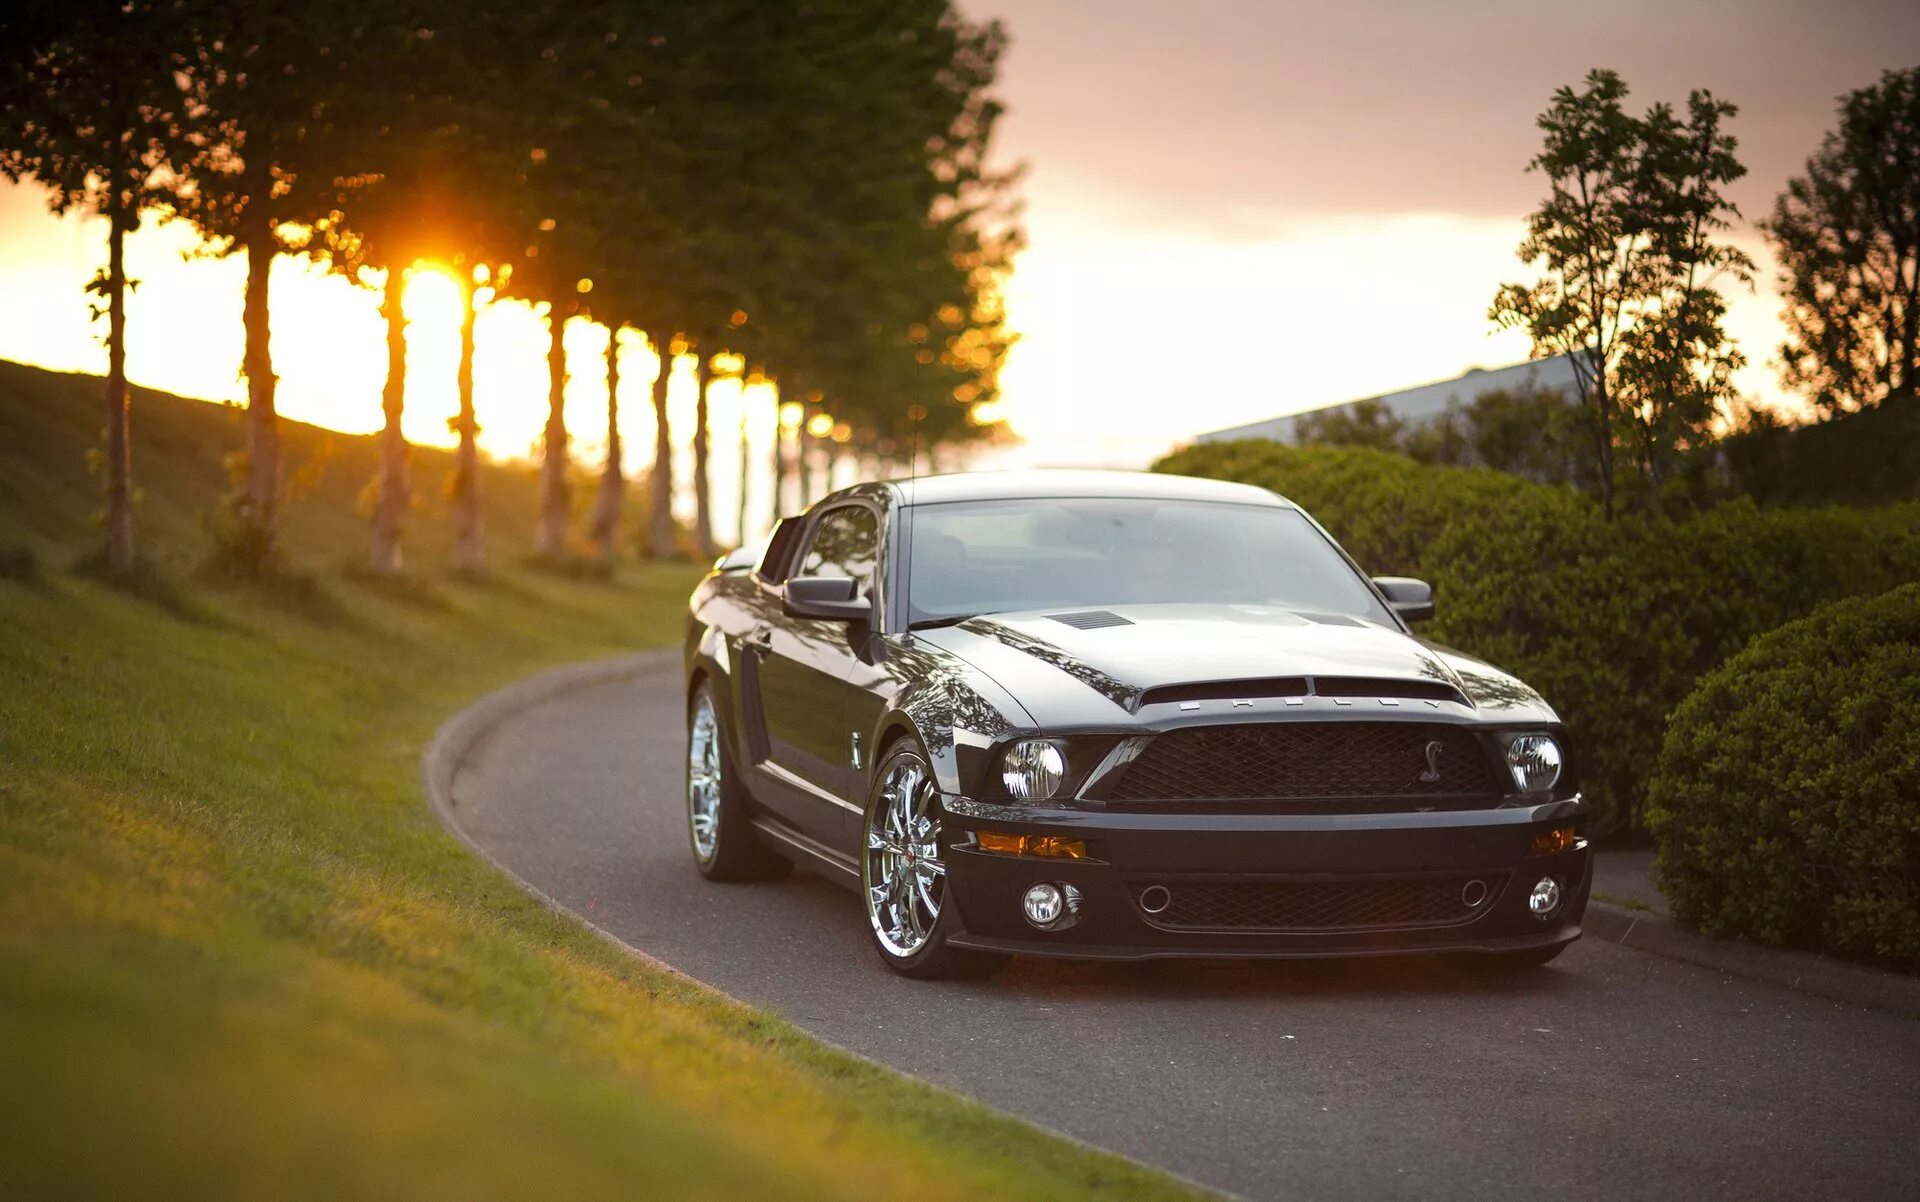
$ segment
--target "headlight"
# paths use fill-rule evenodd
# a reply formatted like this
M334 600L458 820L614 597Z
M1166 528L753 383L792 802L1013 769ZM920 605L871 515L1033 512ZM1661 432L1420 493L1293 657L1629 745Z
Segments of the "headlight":
M1060 787L1065 773L1064 759L1057 745L1043 740L1023 740L1012 745L1004 754L1002 764L1002 781L1008 796L1016 800L1042 800L1052 797Z
M1553 737L1543 734L1528 734L1515 737L1507 745L1506 760L1516 787L1525 792L1542 792L1552 788L1561 776L1563 760L1561 750Z

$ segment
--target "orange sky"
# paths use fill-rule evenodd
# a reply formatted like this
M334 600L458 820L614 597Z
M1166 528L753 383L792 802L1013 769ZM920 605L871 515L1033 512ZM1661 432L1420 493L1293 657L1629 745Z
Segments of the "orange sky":
M1007 18L1015 39L1004 73L1003 161L1029 160L1027 226L1032 240L1007 288L1009 315L1022 336L1005 372L1006 414L1028 443L1009 462L1138 465L1194 433L1524 359L1524 338L1490 332L1484 312L1497 284L1526 275L1511 253L1543 185L1522 169L1538 143L1532 120L1552 90L1600 62L1624 71L1638 105L1707 85L1743 106L1734 126L1752 174L1735 192L1748 216L1759 215L1832 122L1833 96L1920 57L1920 7L1867 0L1839 7L1778 0L1604 1L1583 10L1583 37L1564 38L1564 11L1506 0L1310 5L1261 0L1201 0L1177 6L1141 0L963 0L970 12ZM149 225L132 241L130 271L144 283L129 305L129 373L141 384L218 399L240 398L240 264L182 257L194 247L184 228ZM37 193L0 184L0 356L62 369L103 369L82 288L105 254L99 222L47 217ZM372 296L286 260L275 270L276 354L284 413L351 431L377 427L385 346ZM486 448L499 455L523 454L538 434L547 392L541 320L520 304L501 304L481 319L478 400ZM428 282L416 290L423 313L411 346L408 433L421 441L445 442L453 401L454 323ZM1729 326L1753 362L1738 384L1763 400L1779 396L1771 360L1780 332L1766 249L1747 225L1736 236L1764 267L1759 292L1732 294ZM589 460L604 441L603 328L575 323L569 419ZM636 345L624 367L623 428L636 467L650 454L653 429L643 394L653 357ZM716 507L732 507L738 401L726 390L716 398ZM756 463L764 462L774 403L768 394L750 403ZM672 396L679 442L688 439L692 399L684 360Z

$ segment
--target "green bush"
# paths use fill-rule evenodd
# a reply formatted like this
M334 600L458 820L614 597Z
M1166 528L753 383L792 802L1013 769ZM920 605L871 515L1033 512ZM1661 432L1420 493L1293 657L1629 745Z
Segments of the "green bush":
M1660 844L1657 872L1676 913L1709 931L1920 966L1920 582L1877 596L1840 601L1761 637L1708 676L1674 714L1650 789L1647 819Z
M1749 415L1746 428L1717 444L1731 489L1764 504L1869 504L1920 499L1920 400L1910 395L1889 397L1877 407L1803 426L1782 425L1762 411Z
M1491 470L1426 467L1398 455L1360 449L1302 448L1252 441L1190 447L1156 464L1156 470L1245 481L1274 489L1306 507L1370 572L1415 574L1435 584L1439 616L1421 632L1514 672L1545 694L1574 731L1584 790L1598 812L1596 830L1639 829L1639 805L1669 715L1703 674L1760 634L1840 597L1878 592L1920 576L1920 503L1871 509L1763 509L1739 500L1687 518L1633 517L1606 524L1593 500L1569 487L1535 484Z

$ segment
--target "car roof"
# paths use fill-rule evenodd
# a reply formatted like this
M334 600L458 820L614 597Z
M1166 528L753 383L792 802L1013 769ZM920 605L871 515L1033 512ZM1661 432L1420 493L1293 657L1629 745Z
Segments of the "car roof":
M1134 471L1056 470L1013 470L961 473L891 481L886 487L893 489L903 506L971 501L1042 498L1109 497L1205 501L1296 508L1293 503L1268 490L1251 485L1211 479Z

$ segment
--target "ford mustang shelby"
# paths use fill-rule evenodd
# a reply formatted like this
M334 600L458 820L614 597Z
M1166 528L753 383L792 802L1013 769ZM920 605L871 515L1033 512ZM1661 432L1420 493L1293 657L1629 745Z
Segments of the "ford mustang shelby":
M686 643L689 839L698 870L715 881L777 876L798 860L857 888L875 947L894 970L920 977L976 969L1013 953L1113 959L1472 953L1491 963L1543 964L1577 937L1590 883L1585 814L1561 722L1533 689L1488 665L1416 637L1407 624L1433 614L1432 589L1410 578L1368 578L1317 523L1291 502L1256 487L1155 474L1028 472L938 477L850 487L781 522L762 551L724 558L694 591Z

